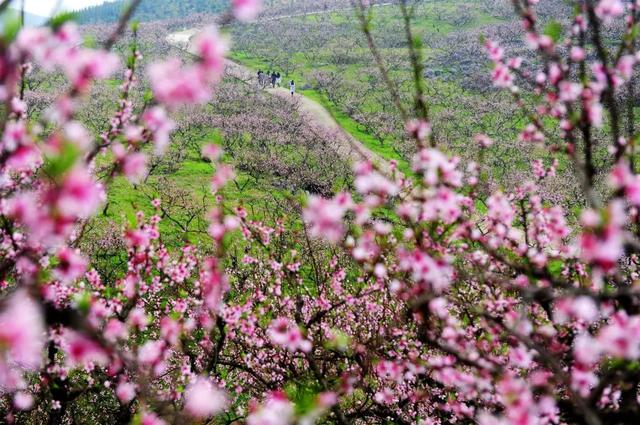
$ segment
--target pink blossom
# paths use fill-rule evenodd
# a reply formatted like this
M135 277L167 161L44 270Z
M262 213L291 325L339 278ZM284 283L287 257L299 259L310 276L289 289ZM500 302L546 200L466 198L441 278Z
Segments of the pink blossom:
M222 305L223 296L228 290L228 284L227 277L219 269L217 259L209 257L205 260L203 270L200 276L200 281L202 288L205 305L211 312L218 312Z
M292 422L294 415L294 409L292 404L283 393L275 392L268 395L262 406L255 411L249 414L247 418L247 425L287 425Z
M141 330L143 330L147 327L149 320L144 310L140 308L136 308L131 311L127 319L127 323L131 326Z
M487 148L493 145L493 140L486 135L482 134L477 134L474 138L474 139L479 146L483 148Z
M519 368L527 369L531 368L534 363L533 359L535 355L535 351L529 350L525 347L521 345L510 350L509 355L509 360L512 365Z
M42 313L38 305L23 291L19 291L8 299L7 305L0 315L0 387L9 390L15 389L21 382L21 371L35 371L41 366L43 350L45 341L45 331Z
M115 72L118 67L120 62L118 57L114 54L102 51L86 49L79 49L81 50L72 51L63 59L61 64L65 70L67 76L74 86L81 92L86 91L93 80L106 78Z
M84 367L91 363L104 365L108 363L108 356L105 350L97 342L86 336L77 332L71 331L65 331L65 344L64 348L67 355L67 359L70 365L75 366Z
M147 173L147 157L143 153L137 152L126 154L123 160L122 169L123 173L127 179L133 183L138 183L143 180Z
M66 123L64 127L64 134L67 141L71 142L78 148L82 151L88 150L91 146L93 137L85 127L80 123L76 121L71 121Z
M268 331L269 337L274 344L284 347L292 352L300 351L307 352L311 350L312 346L311 342L305 339L297 326L291 323L288 319L282 317L272 321Z
M571 60L575 62L581 62L585 59L586 55L584 49L580 47L576 46L572 46L570 53Z
M573 368L571 371L571 387L579 393L583 397L588 397L594 387L598 384L599 380L595 374L590 370L585 370L578 368Z
M177 344L180 335L181 329L180 324L176 321L168 317L163 317L160 323L160 328L161 336L169 345L173 345Z
M627 317L624 313L619 313L612 318L611 323L601 329L596 338L604 353L608 354L615 357L631 360L637 360L640 356L640 317Z
M619 190L622 189L627 200L633 205L640 206L640 176L632 173L629 164L625 161L621 161L613 167L609 179L610 183L612 187Z
M626 215L624 209L624 205L619 201L613 201L607 209L607 214L608 222L604 223L596 228L587 228L582 234L580 240L581 255L584 261L593 263L608 272L615 267L618 260L624 253L623 245L624 241L623 231L621 227L626 221ZM588 213L583 213L582 218L584 224L585 218L589 216Z
M486 49L490 59L494 62L499 62L503 60L504 56L504 49L500 47L498 43L492 40L487 40L484 45Z
M595 12L598 17L605 20L610 20L617 17L621 16L625 11L624 6L621 0L600 0L595 8Z
M220 158L222 154L222 150L218 145L212 144L206 144L202 149L202 156L206 158L207 158L213 162L217 162Z
M164 352L165 346L164 341L158 340L150 340L145 343L139 348L138 353L138 360L141 364L149 366L154 365L161 360Z
M101 186L96 183L86 170L78 167L69 172L62 183L57 200L57 207L62 214L68 217L88 218L95 213L104 199L104 192Z
M11 111L15 114L22 117L26 114L27 110L27 103L22 100L16 97L13 97L10 103Z
M351 197L347 194L339 194L332 199L326 199L316 196L309 197L307 206L304 210L303 216L305 221L309 226L311 235L315 237L321 237L330 242L336 243L341 240L344 234L344 227L342 220L347 211L351 208L352 204Z
M105 326L104 335L107 340L111 342L115 342L120 339L125 339L128 334L126 325L122 322L116 318L114 318L109 320Z
M213 193L215 193L225 186L228 182L234 178L235 174L232 167L224 164L219 164L216 169L216 171L211 181L211 189Z
M219 32L215 27L208 27L197 35L194 40L194 47L201 60L201 66L206 74L205 81L214 82L218 82L224 71L224 67L225 55L228 49L228 42ZM251 2L251 0L243 0L246 2Z
M140 424L141 425L166 425L166 422L153 413L149 412L145 412L141 415Z
M567 102L573 102L578 99L582 92L582 84L575 83L568 81L561 81L559 84L559 90L560 100Z
M246 22L254 20L260 11L262 3L262 0L232 0L232 4L233 10L234 15L238 20Z
M513 86L513 77L508 67L500 63L496 63L493 71L491 77L493 82L496 87L503 88L509 88Z
M455 187L461 186L462 182L462 173L457 168L459 160L456 158L449 158L438 150L432 149L422 149L413 157L413 170L423 175L425 184L432 186L439 184L446 184Z
M14 152L19 146L24 144L28 145L32 143L24 122L25 121L9 121L2 136L2 149L8 152Z
M212 97L209 88L209 84L202 70L196 67L191 67L183 68L179 60L174 58L166 61L153 64L149 67L149 75L154 94L157 99L168 107L173 108L186 104L201 104L207 102Z
M374 400L379 404L385 405L389 405L393 404L396 400L396 396L390 388L383 388L382 390L377 392L374 396Z
M64 283L72 283L84 275L87 267L87 260L81 255L79 250L65 247L58 252L59 265L54 269L54 273L57 278Z
M155 96L162 103L171 108L186 104L202 104L211 99L211 85L219 81L224 70L224 56L229 45L219 34L215 28L208 28L197 36L194 42L196 51L202 60L191 66L183 66L179 60L175 58L152 64L149 69L149 75Z
M587 113L589 120L593 126L597 128L601 128L603 124L603 107L601 103L596 101L593 101L587 105Z
M417 140L420 141L424 141L430 136L432 131L431 126L429 123L423 120L411 120L406 123L406 129L407 133Z
M153 142L154 140L156 154L162 154L165 152L170 140L170 133L175 129L176 125L167 115L165 110L162 107L156 106L149 109L143 114L142 119L145 124L153 134Z
M329 408L337 404L338 400L338 396L335 392L329 391L328 392L324 392L319 395L318 399L318 403L321 408Z
M14 407L19 410L23 410L23 411L31 409L34 403L34 397L29 393L21 391L15 394L13 402Z
M583 365L590 366L596 363L599 359L602 353L602 349L598 341L589 334L579 334L574 340L574 348L573 348L575 359Z
M505 195L499 192L489 197L487 201L487 208L488 206L487 216L496 223L510 227L515 217L515 210Z
M524 142L539 143L544 142L545 138L544 134L533 124L528 124L525 128L519 135L519 140Z
M379 173L375 171L369 165L364 167L359 167L356 173L355 186L358 192L364 195L369 194L375 194L382 197L393 196L397 194L399 190L395 184Z
M121 403L126 404L131 402L135 398L136 394L136 388L134 384L126 381L121 381L118 385L116 389L116 395Z
M9 155L7 161L7 167L11 170L18 172L31 170L42 162L40 150L35 146L32 138L27 129L24 121L9 121L6 125L0 145L0 152Z
M203 419L209 418L224 411L228 403L226 394L208 379L203 377L199 377L190 383L185 392L185 409L192 417Z
M587 296L581 296L574 298L567 298L559 300L556 304L556 311L554 315L554 320L559 323L564 323L571 319L576 319L586 323L591 323L598 318L599 312L598 306L593 299Z
M633 68L636 63L636 58L632 55L623 55L618 61L616 65L616 70L622 79L625 81L630 79L633 73Z
M439 294L449 287L453 274L453 270L445 260L433 258L425 252L416 249L411 252L401 251L398 253L400 261L399 264L401 269L410 273L410 275L414 282L423 285Z
M28 145L22 144L15 149L6 161L7 170L20 173L21 172L28 172L33 170L42 164L42 155L39 149L34 145L30 144Z

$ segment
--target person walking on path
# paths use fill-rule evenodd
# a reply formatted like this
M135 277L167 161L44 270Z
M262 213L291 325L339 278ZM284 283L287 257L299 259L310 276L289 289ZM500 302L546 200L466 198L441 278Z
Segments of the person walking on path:
M296 89L294 80L291 80L290 84L290 88L291 96L293 97Z
M276 75L276 83L279 88L281 85L281 74L278 72Z
M262 70L258 70L257 77L258 75L258 83L261 87L263 84L263 76L264 74Z
M271 75L271 80L272 88L275 88L276 86L277 76L275 70Z

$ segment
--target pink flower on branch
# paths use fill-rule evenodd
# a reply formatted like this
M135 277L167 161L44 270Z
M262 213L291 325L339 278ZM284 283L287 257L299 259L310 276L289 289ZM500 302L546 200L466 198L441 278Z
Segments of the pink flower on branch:
M293 422L294 416L294 405L287 399L286 395L280 392L271 392L262 405L248 415L247 420L247 425L287 425Z
M625 12L624 3L620 0L599 0L599 1L595 8L595 12L598 17L606 21L610 21L615 18L619 17Z
M176 128L176 124L168 116L165 110L162 107L156 106L146 110L142 117L142 121L153 134L153 140L155 147L155 153L159 155L164 153L170 141L170 133Z
M202 70L197 67L184 68L179 59L174 58L167 61L153 64L149 70L149 75L154 93L156 99L171 108L187 104L201 104L207 102L212 97L209 88L209 82Z
M105 194L101 185L97 184L91 175L83 168L77 167L67 174L64 178L57 194L55 204L59 212L67 217L74 218L88 218L94 214L105 199Z
M611 203L606 210L600 212L592 210L587 210L582 213L581 219L584 229L580 237L580 245L581 257L583 260L596 266L607 272L614 271L618 261L624 253L624 231L622 227L626 222L627 218L622 201L618 200Z
M190 383L185 392L185 409L188 414L196 418L205 419L209 418L224 411L228 404L227 395L207 378L201 377L197 377L194 381Z
M149 75L155 98L170 108L191 104L203 104L210 100L212 95L211 86L221 80L224 69L224 57L228 48L228 43L215 28L208 28L198 35L195 40L195 47L200 59L196 64L189 66L183 66L179 59L173 58L166 61L152 64L149 69Z
M65 247L59 251L58 255L59 265L54 270L54 274L58 279L64 283L71 283L83 276L87 268L87 260L80 254L79 250L70 249Z
M323 238L331 242L336 243L340 241L344 235L344 228L343 219L348 210L352 207L353 203L349 194L340 194L332 199L326 199L316 196L311 196L305 209L303 214L305 222L309 225L311 236Z
M44 319L40 307L23 291L19 291L9 298L6 306L0 315L0 387L6 391L12 391L23 385L22 372L35 371L43 364L43 351L45 340L45 334Z
M311 351L312 345L310 341L304 338L299 328L287 319L282 317L272 321L267 332L271 341L277 345L283 347L292 352L302 351L307 352Z
M246 22L251 21L255 19L259 13L262 5L262 0L232 0L232 6L234 15L238 20Z
M134 383L123 381L118 384L116 391L116 395L121 403L125 404L131 402L135 398L136 392L136 388Z

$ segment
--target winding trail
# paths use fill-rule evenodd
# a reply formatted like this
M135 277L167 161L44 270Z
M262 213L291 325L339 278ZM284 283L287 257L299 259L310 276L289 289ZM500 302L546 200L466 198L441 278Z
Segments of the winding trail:
M289 90L283 87L265 88L268 93L295 103L299 112L307 117L307 122L327 133L334 140L336 151L342 158L356 162L369 161L383 174L392 179L394 172L388 161L369 149L365 145L343 129L328 111L319 103L302 95L297 94L292 97ZM225 63L225 75L242 81L257 88L257 76L250 70L242 65L227 59ZM166 39L169 44L181 50L193 53L191 41L194 35L198 32L196 28L170 34Z

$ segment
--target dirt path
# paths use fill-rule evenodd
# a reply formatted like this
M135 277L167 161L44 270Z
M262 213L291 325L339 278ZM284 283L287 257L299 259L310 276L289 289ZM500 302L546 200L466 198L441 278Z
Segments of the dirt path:
M391 177L393 173L390 164L384 159L370 150L363 144L344 130L321 104L304 96L296 94L292 97L288 88L281 87L277 88L270 88L264 89L271 94L296 103L300 113L306 116L310 124L322 130L334 138L336 145L336 150L341 157L357 162L370 161L386 176ZM227 76L238 79L257 88L257 75L252 71L241 65L230 60L226 60L225 72ZM191 39L197 32L196 28L171 34L167 37L167 41L175 47L191 52Z

